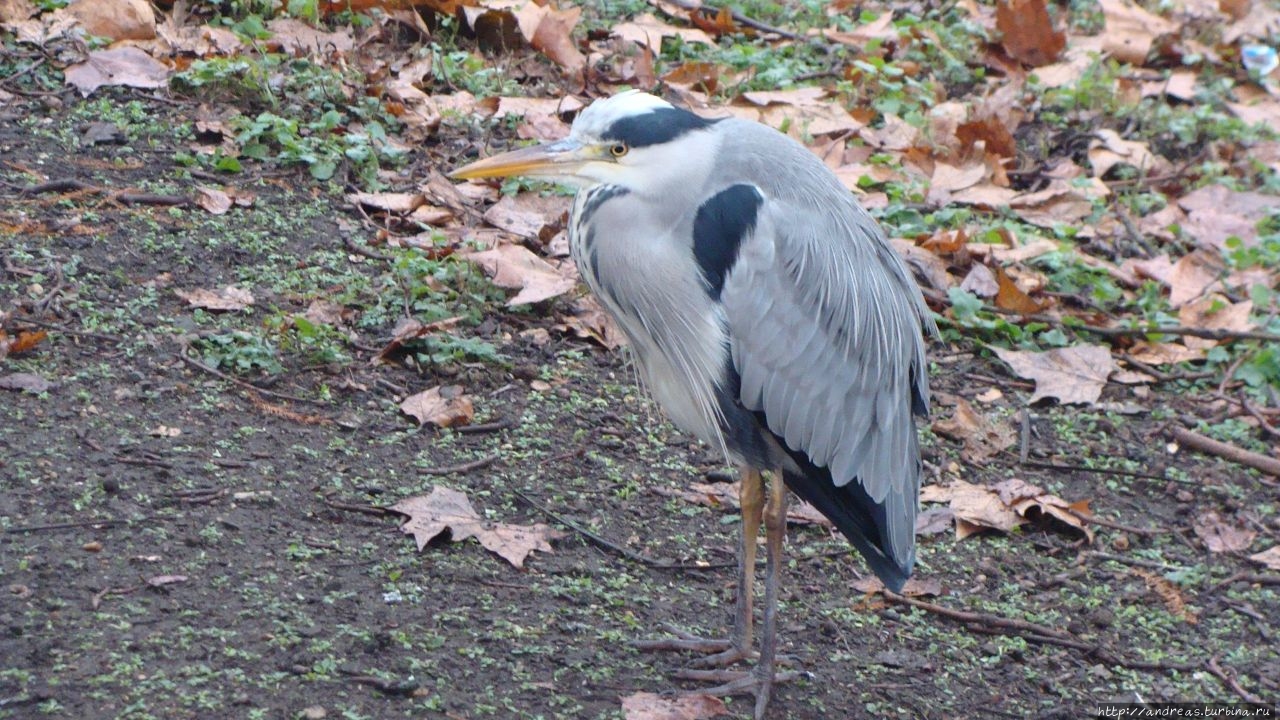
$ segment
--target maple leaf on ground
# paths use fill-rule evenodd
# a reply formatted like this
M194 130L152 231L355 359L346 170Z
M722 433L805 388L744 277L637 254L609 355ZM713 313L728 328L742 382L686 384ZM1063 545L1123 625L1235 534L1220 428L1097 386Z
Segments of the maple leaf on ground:
M242 310L255 303L255 299L250 291L232 286L228 286L217 290L200 289L190 290L175 289L174 293L192 306L212 311L237 311Z
M962 442L961 458L969 463L982 464L999 454L1003 450L1013 445L1017 437L1016 432L1008 422L1000 419L989 418L974 408L966 399L956 396L954 400L955 410L952 417L935 421L932 428L935 433Z
M1193 522L1193 530L1210 552L1217 553L1239 552L1247 549L1257 536L1256 531L1243 527L1237 523L1228 521L1215 511L1209 511L1197 515Z
M137 48L125 46L103 50L90 51L85 62L67 67L64 72L65 83L77 88L83 96L87 97L95 90L104 86L123 86L148 89L167 86L171 71L169 67Z
M434 387L406 398L400 404L400 409L417 420L420 426L430 423L438 427L443 428L469 424L475 415L471 399L464 392L462 386L448 385Z
M622 698L622 708L625 720L701 720L730 714L722 699L702 694L682 695L674 697L667 697L653 693L639 692Z
M487 549L501 556L515 567L522 568L525 560L532 551L552 552L550 541L565 536L562 532L543 524L520 525L483 521L464 493L446 487L435 487L429 495L409 497L388 508L409 517L399 528L406 534L413 535L419 551L447 530L453 543L474 537Z
M1029 403L1048 397L1057 399L1063 403L1093 404L1098 400L1109 376L1118 369L1108 349L1102 346L1082 345L1040 352L1007 350L999 348L994 348L997 355L1021 377L1034 380L1036 387Z
M463 254L464 258L476 263L489 275L493 283L500 287L513 289L518 288L519 292L507 301L508 306L536 303L560 296L573 290L577 283L576 277L561 271L522 246L503 243L489 250Z

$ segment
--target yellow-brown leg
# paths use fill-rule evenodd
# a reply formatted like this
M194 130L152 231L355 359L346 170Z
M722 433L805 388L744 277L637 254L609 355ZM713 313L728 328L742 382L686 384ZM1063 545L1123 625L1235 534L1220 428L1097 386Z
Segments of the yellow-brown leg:
M734 626L730 640L704 639L681 633L679 638L639 641L635 645L642 650L680 650L713 653L694 662L694 666L707 667L727 666L752 656L754 578L757 540L765 501L763 477L757 469L743 466L740 473L741 536L737 555L738 565ZM698 671L688 671L695 678Z
M755 719L761 720L767 707L773 683L793 680L801 674L797 671L776 672L777 665L788 660L777 656L777 607L781 576L782 553L786 526L786 489L780 472L774 472L771 478L768 497L762 512L766 533L766 559L765 602L762 632L762 643L758 662L751 671L723 670L687 670L677 674L680 678L722 682L723 684L701 692L713 695L732 695L749 692L755 695Z
M774 472L770 484L769 499L764 511L764 522L766 530L766 562L765 603L760 656L754 672L757 681L755 713L756 720L763 718L775 677L775 662L777 655L777 636L776 632L778 596L782 570L782 556L786 527L786 489L780 472Z

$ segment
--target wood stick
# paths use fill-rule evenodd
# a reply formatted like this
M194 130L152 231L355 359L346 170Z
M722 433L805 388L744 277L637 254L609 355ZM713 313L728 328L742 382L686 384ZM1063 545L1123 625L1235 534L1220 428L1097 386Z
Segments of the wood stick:
M1215 440L1185 428L1174 425L1169 427L1168 432L1175 441L1193 450L1217 456L1232 462L1250 467L1272 476L1280 477L1280 460L1246 450L1242 448ZM1264 483L1274 487L1274 483Z

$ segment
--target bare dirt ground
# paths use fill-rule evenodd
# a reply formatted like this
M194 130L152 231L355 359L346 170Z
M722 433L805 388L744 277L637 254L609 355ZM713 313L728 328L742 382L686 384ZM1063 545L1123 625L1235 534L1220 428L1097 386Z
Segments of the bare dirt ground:
M0 374L31 372L53 383L41 392L3 391L0 415L0 718L620 718L625 695L698 689L669 679L685 658L638 653L628 642L676 627L708 635L725 632L732 607L734 510L693 503L672 493L724 472L714 455L670 428L635 389L625 358L554 331L556 306L503 310L501 293L458 264L437 287L439 311L474 315L455 332L497 349L501 359L370 364L399 318L416 315L417 271L400 256L356 252L370 236L335 189L290 171L237 182L256 193L255 205L215 217L195 208L121 202L117 189L188 195L201 180L173 161L187 107L121 91L92 102L30 100L0 111L0 304L9 331L45 329L49 337L32 351L0 362ZM1047 406L1031 407L1021 442L981 467L958 461L959 444L924 431L929 483L960 477L978 485L1019 477L1069 501L1088 500L1102 523L1092 544L1062 526L1035 524L958 541L950 527L921 537L919 576L928 591L911 604L854 588L866 570L848 547L823 527L796 524L790 531L781 625L784 648L809 675L776 691L772 718L1064 718L1085 716L1098 701L1131 699L1235 702L1280 699L1279 581L1237 552L1211 553L1193 529L1210 511L1257 535L1250 553L1276 543L1276 485L1254 471L1167 446L1164 425L1190 411L1175 382L1139 401L1112 385L1106 399L1137 405L1130 414ZM433 544L421 553L380 507L438 486L462 489L490 521L551 524L567 533L518 571L474 542ZM978 348L958 344L933 347L935 389L971 399L996 387L1004 394L988 406L1016 418L1030 391ZM318 299L335 300L364 318L314 354L294 346L269 373L254 362L256 340L299 341L278 324ZM475 400L477 432L420 429L396 407L403 396L442 382L461 384ZM228 315L193 309L174 289L251 287L254 307ZM34 174L106 188L22 194ZM96 120L120 126L125 144L91 144L81 133ZM464 145L424 151L402 174L406 183ZM231 345L221 358L248 368L234 383L198 365ZM550 343L536 346L519 332L550 328ZM750 703L736 700L730 713L746 718Z

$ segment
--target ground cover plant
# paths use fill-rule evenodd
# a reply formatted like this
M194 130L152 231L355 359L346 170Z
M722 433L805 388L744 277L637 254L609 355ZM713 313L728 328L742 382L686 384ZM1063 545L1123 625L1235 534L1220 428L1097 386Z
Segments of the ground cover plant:
M781 128L820 154L887 229L916 273L944 332L930 352L936 409L922 436L927 471L917 577L901 596L879 588L844 541L800 508L791 520L780 633L806 676L775 690L771 718L1078 717L1105 701L1267 702L1280 698L1280 513L1280 300L1280 80L1265 51L1278 45L1280 16L1271 2L841 3L749 1L696 7L668 2L266 2L0 1L0 718L609 718L749 716L750 702L706 698L670 675L682 658L639 653L629 642L677 629L715 636L730 622L737 500L723 460L670 427L637 387L617 332L582 291L566 254L564 190L537 183L453 184L443 174L481 154L562 135L583 104L627 86L655 91L709 116L741 115Z

